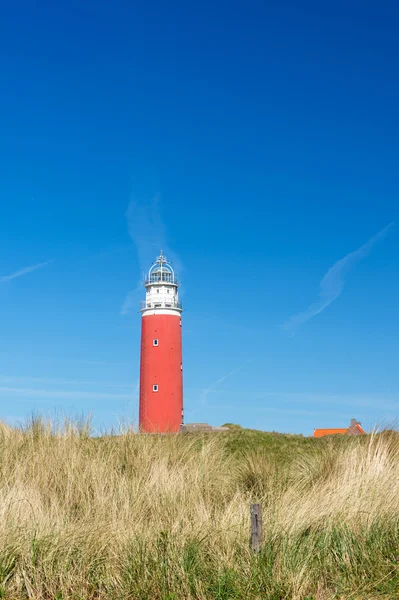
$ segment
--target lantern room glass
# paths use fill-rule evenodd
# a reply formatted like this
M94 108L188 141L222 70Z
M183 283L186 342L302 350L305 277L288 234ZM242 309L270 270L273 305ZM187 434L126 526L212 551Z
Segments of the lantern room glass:
M164 283L175 284L175 276L174 271L170 264L167 261L165 257L161 254L157 259L155 263L150 269L148 275L148 283L151 284Z

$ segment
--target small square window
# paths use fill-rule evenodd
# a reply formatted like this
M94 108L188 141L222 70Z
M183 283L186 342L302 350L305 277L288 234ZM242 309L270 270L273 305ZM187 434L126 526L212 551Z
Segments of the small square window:
M159 385L155 384L153 386L153 392L158 392L158 386Z
M158 346L159 344L159 343L158 339L153 339L153 346Z

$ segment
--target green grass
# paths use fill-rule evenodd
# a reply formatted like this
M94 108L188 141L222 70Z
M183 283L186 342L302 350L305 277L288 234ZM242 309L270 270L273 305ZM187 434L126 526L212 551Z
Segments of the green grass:
M95 600L147 599L156 600L333 600L399 599L399 435L392 432L358 438L339 437L319 439L246 430L234 426L227 433L172 436L138 436L128 431L121 435L91 439L87 425L68 423L57 429L37 419L22 431L0 425L0 598L20 599ZM257 556L250 551L249 505L257 500L263 505L264 535L262 550Z

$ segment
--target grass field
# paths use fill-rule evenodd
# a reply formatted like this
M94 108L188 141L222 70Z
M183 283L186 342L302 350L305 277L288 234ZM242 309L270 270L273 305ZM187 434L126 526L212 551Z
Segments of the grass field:
M389 432L358 438L340 437L316 440L305 437L263 433L233 428L227 433L171 436L139 436L127 431L119 436L91 438L87 426L67 423L57 430L37 419L23 430L0 427L0 598L72 599L219 600L235 599L264 600L399 599L399 433ZM253 556L249 547L249 504L256 501L263 505L264 542L261 554Z

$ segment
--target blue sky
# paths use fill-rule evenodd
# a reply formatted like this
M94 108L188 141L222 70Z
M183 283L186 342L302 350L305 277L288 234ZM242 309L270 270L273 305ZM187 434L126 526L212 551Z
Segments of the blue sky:
M394 3L374 2L112 2L72 2L20 2L4 4L0 21L0 309L0 418L19 423L35 411L49 416L91 414L97 431L137 419L140 327L140 278L161 248L173 261L182 279L185 406L186 421L233 422L260 429L311 434L314 427L343 426L354 416L366 427L396 419L399 405L399 288L399 166L398 8Z

